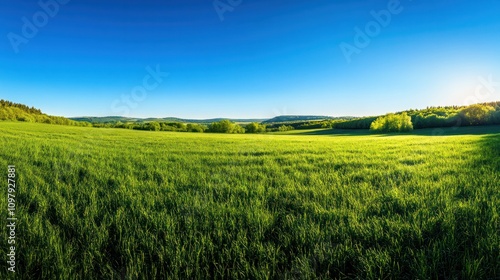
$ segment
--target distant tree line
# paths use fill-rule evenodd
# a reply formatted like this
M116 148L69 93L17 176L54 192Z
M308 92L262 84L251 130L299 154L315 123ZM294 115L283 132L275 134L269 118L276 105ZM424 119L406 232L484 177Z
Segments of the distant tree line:
M490 103L477 104L469 106L429 107L422 110L409 110L377 117L369 117L345 120L339 119L303 121L279 123L269 123L265 124L255 122L244 125L237 124L228 120L223 120L206 125L200 124L187 124L176 122L159 122L155 121L147 122L137 122L123 123L119 122L103 124L94 123L94 127L109 127L156 131L196 132L219 133L228 133L232 134L247 133L281 132L293 130L316 129L324 128L345 129L370 129L374 131L383 131L387 132L398 131L409 131L413 129L443 127L482 125L495 124L500 124L500 102L494 102Z
M500 124L500 102L490 102L465 106L428 107L422 110L409 110L395 114L399 114L405 113L410 117L414 129L445 127L450 127L471 126ZM370 129L371 125L379 117L366 117L353 120L335 123L332 128L345 129Z
M17 108L21 110L30 114L42 114L41 110L37 109L36 108L27 106L23 104L16 103L9 101L1 99L0 100L0 107L10 107Z
M323 120L303 121L285 122L275 123L271 123L267 124L267 131L282 131L286 126L290 130L300 130L311 129L332 128L336 124L346 121L346 119L334 119L332 120Z
M93 127L112 128L121 128L138 130L157 131L191 132L220 133L236 134L251 133L256 134L277 131L287 131L295 129L293 126L284 124L274 127L269 127L265 124L254 122L243 125L227 120L222 120L220 121L214 122L208 125L198 124L187 124L175 122L160 122L156 121L144 122L132 122L124 123L120 122L108 123L94 123Z
M317 129L322 128L345 129L371 129L375 131L394 131L394 127L401 123L399 131L407 130L410 124L413 129L444 127L475 126L480 125L500 124L500 102L493 102L464 106L429 107L421 110L414 109L383 116L365 117L356 119L351 117L341 118L333 118L322 120L310 120L278 122L274 123L270 122L241 124L226 120L217 121L209 124L151 121L141 122L134 121L126 123L119 121L104 123L80 121L76 121L61 117L47 115L35 108L1 99L0 104L0 120L5 120L65 125L105 128L118 128L153 131L197 132L218 133L253 133L280 132L298 129ZM404 115L404 121L400 118Z
M51 116L44 114L38 109L21 104L8 101L2 99L0 102L0 120L31 122L53 124L63 125L82 126L91 126L91 124L86 122L79 122L68 119L63 117Z
M198 124L188 124L173 122L164 122L150 121L152 122L138 123L126 123L118 122L111 126L115 128L122 128L138 130L159 131L163 131L186 132L204 132L207 128L206 126Z
M237 134L240 133L262 133L267 132L266 126L259 123L251 123L243 126L228 120L223 120L215 122L208 125L193 123L166 122L151 121L149 122L134 122L124 123L120 122L112 123L106 123L94 124L95 127L122 128L138 130L157 131L189 132L225 133Z
M332 127L332 128L343 129L369 129L371 125L378 117L363 117L365 118L361 118L353 120L342 122L335 123Z

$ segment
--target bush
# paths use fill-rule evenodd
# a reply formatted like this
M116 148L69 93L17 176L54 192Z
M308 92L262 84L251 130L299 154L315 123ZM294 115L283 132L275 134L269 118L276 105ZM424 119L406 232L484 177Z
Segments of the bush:
M150 122L145 125L145 129L147 130L154 131L160 131L161 127L159 123L154 121L152 122Z
M259 123L254 122L249 124L245 126L246 133L262 133L266 132L266 125L259 124Z
M413 130L413 125L410 117L405 113L403 113L398 115L394 114L390 114L377 118L370 126L370 130L381 132L407 132Z
M295 129L291 126L287 125L283 125L279 127L278 130L278 131L283 132L294 130Z
M239 125L228 120L221 120L223 121L215 122L209 125L208 132L217 133L245 133L245 129Z
M187 124L187 131L190 132L203 132L205 131L205 127L199 124Z

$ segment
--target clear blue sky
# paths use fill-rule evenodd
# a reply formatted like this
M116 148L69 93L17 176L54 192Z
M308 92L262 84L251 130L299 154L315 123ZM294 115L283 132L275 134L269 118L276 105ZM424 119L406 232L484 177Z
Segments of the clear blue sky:
M471 1L457 0L420 1L416 0L387 1L317 0L219 0L216 10L213 0L123 0L119 1L93 0L41 0L49 4L46 12L36 1L20 0L4 0L0 6L0 98L34 106L49 114L67 116L98 116L121 115L140 117L161 117L174 116L188 118L228 117L232 118L271 117L284 114L325 115L335 116L352 115L373 115L412 108L424 108L429 105L461 105L476 92L480 76L500 82L500 0ZM371 37L369 45L355 42L356 30L365 30L367 26ZM497 85L497 91L481 95L480 101L500 100L500 89ZM372 12L383 11L391 16L374 25ZM358 50L347 58L344 54L346 43ZM148 75L157 68L161 72L157 82Z

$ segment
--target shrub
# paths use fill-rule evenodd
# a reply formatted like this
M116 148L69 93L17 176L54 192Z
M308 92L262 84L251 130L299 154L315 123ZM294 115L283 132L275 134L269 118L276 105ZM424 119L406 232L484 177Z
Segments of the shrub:
M187 124L187 126L186 130L189 132L203 132L205 131L205 127L199 124Z
M209 125L208 132L217 133L245 133L245 129L239 125L228 120L221 120L223 121L215 122Z
M245 127L246 133L262 133L266 132L266 125L261 124L254 122L253 123L247 124Z
M145 129L147 130L154 131L160 131L161 127L159 123L154 121L152 122L150 122L145 125Z
M278 130L278 131L283 132L293 130L295 129L291 126L287 125L283 125L279 127Z

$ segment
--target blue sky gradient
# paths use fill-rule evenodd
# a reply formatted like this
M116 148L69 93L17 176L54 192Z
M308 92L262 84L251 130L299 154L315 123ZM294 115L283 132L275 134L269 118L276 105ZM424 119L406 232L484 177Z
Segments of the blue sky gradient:
M475 90L481 83L479 77L500 81L500 0L472 1L459 0L417 1L367 1L245 0L239 1L219 0L218 7L231 8L220 16L212 0L152 1L43 0L39 1L5 0L0 10L0 65L0 98L34 106L49 114L67 116L109 116L211 118L216 117L241 118L264 118L287 114L343 116L347 115L364 116L436 105L461 105L474 98ZM373 30L367 46L360 47L355 44L356 28L361 30L374 21L373 12L388 11L389 5L397 5L400 12L391 14L388 24ZM481 102L499 100L500 87L476 99ZM23 34L24 18L38 30L29 38ZM356 47L359 51L346 58L340 46L344 43ZM161 72L161 79L149 79L150 67ZM46 12L40 2L52 8Z

